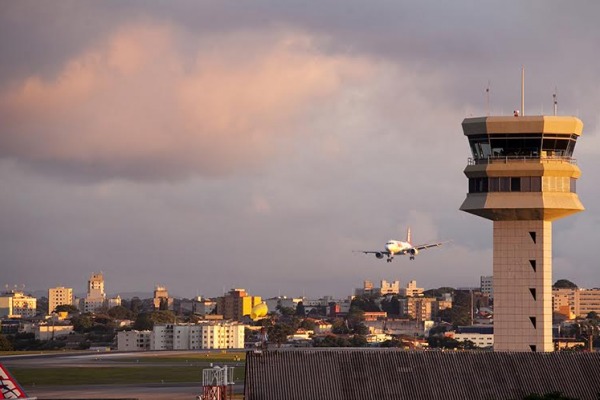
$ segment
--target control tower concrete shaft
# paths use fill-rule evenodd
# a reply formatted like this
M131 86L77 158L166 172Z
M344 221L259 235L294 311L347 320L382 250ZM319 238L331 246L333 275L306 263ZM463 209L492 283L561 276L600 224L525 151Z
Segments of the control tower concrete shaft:
M582 134L583 123L577 117L538 116L466 118L461 125L468 139L472 154L464 171L469 181L469 191L460 209L493 221L493 285L494 307L494 351L527 351L542 352L553 351L552 334L552 220L585 210L576 193L576 182L581 173L573 156L576 140Z

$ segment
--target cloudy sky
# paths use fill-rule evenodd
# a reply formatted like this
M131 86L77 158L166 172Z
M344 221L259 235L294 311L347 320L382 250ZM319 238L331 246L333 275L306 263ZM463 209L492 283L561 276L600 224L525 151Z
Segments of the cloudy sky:
M340 1L51 1L0 1L0 284L41 291L62 284L83 293L90 273L104 271L108 293L151 291L156 284L165 285L174 296L216 296L236 286L260 296L347 296L365 280L412 280L424 288L472 286L492 271L492 223L458 210L468 189L463 171L470 153L460 125L463 118L487 114L485 88L490 86L490 112L507 116L520 106L520 66L526 70L526 114L552 114L552 93L558 92L559 114L579 116L585 124L575 154L583 173L576 189L587 211L554 223L554 279L567 278L584 287L600 287L598 256L600 146L599 1L567 3L558 1ZM407 225L412 227L414 242L451 239L453 243L421 254L414 263L401 256L390 264L352 250L379 249L388 238L404 238Z

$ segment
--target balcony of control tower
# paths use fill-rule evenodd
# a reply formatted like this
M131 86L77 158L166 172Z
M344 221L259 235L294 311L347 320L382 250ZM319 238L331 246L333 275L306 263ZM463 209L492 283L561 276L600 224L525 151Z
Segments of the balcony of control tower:
M583 124L577 117L555 116L511 116L509 117L482 117L465 119L462 124L464 133L468 139L472 155L464 172L469 180L469 190L461 210L492 220L542 220L551 221L580 211L584 209L576 193L576 181L582 175L573 156L577 138L582 134Z

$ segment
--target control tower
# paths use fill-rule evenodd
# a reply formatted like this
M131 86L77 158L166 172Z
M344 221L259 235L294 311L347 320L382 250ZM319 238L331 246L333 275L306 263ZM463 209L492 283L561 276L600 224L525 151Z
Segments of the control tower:
M583 122L576 117L558 116L524 116L496 117L466 118L462 123L463 130L468 139L472 154L464 171L469 181L468 194L460 209L493 221L494 351L523 351L544 352L553 351L552 328L552 221L585 210L576 193L576 182L581 173L573 156L576 140L582 134Z

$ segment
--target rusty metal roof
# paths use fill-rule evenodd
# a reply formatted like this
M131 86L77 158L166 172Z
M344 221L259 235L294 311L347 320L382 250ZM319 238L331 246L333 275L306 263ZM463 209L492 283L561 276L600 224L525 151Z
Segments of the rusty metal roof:
M523 353L468 351L409 351L389 349L309 349L270 351L260 353L248 352L246 361L245 400L328 399L350 400L355 399L412 399L455 399L459 400L470 399L485 400L512 399L517 400L534 393L544 394L558 391L571 398L596 400L600 398L600 354L579 352Z

